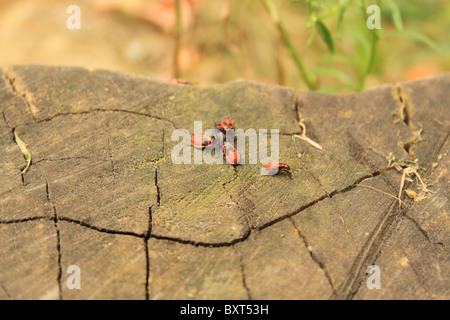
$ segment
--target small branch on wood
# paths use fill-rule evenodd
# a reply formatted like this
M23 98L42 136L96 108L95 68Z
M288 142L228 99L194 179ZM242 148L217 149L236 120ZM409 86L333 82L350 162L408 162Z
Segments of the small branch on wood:
M323 148L317 143L311 139L306 136L306 128L305 124L301 121L299 121L298 124L302 127L302 131L301 135L293 135L293 137L299 138L307 142L313 146L314 147L320 150L323 150Z

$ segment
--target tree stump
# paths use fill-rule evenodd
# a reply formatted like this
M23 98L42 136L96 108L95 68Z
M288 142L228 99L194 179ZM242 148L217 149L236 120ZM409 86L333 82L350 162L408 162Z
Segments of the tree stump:
M449 74L414 82L384 86L348 95L330 95L241 80L202 88L101 70L88 71L78 67L12 66L2 71L0 82L0 299L449 299L448 223L449 191ZM172 132L179 127L193 132L194 121L203 121L203 129L212 128L223 118L232 118L240 129L280 129L280 159L292 167L292 175L265 176L260 174L261 164L225 165L190 164L174 165L170 153L178 141L171 141ZM402 168L395 164L401 159L418 160L420 177L431 191L423 199L407 197L406 190L419 192L415 176L405 180L400 205L398 197L402 182ZM381 289L369 289L367 267L378 265L381 273ZM81 273L81 289L69 289L70 265L79 266ZM303 133L299 120L307 127L306 135L322 146L323 151L292 135ZM31 166L22 174L27 164L19 146L22 140L32 156Z

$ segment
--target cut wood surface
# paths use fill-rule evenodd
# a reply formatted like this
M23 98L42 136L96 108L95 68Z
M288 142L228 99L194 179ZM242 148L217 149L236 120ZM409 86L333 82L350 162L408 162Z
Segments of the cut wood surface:
M450 244L448 220L449 198L449 101L450 73L415 82L384 86L349 95L330 95L241 80L225 84L202 87L174 84L142 77L101 70L88 71L79 67L11 66L0 71L0 299L450 299L448 248ZM240 129L280 129L280 159L291 166L292 175L265 176L260 174L261 164L225 165L173 164L170 153L178 141L170 141L174 129L186 129L193 135L194 121L202 121L203 130L213 127L224 118L231 118ZM418 160L420 177L431 191L419 202L406 196L406 190L419 192L416 178L403 184L400 208L398 197L402 180L401 168L392 164L401 160ZM369 265L379 265L381 273L381 289L370 289L366 286ZM66 283L70 275L67 270L73 264L81 269L81 289L69 289ZM14 133L26 144L31 156L31 164L25 172L27 164ZM303 134L299 121L305 124L307 137L321 145L322 151L294 135Z

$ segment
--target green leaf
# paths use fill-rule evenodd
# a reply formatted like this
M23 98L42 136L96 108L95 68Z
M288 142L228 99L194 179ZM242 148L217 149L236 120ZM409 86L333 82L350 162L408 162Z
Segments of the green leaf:
M363 32L363 28L358 30L352 30L351 33L356 43L356 54L354 59L358 67L359 76L357 88L357 91L361 91L364 86L365 80L367 76L371 71L376 60L376 48L378 40L377 35L373 32Z
M367 65L367 61L370 54L371 49L371 45L369 39L362 32L362 30L353 30L350 32L356 43L356 48L355 52L354 61L358 67L359 73L361 74L366 67Z
M392 12L392 16L394 24L397 30L402 31L403 29L403 24L400 10L396 3L392 0L385 0L390 8Z
M341 6L339 9L338 18L336 28L338 34L340 34L342 24L344 15L346 10L346 6Z
M336 32L339 38L340 35L343 20L347 7L351 4L350 1L351 0L341 0L338 5L338 15L336 27Z
M311 44L313 40L315 35L315 30L316 32L315 28L312 28L311 33L309 37L307 42L307 46L311 46L309 45Z
M442 52L442 49L432 40L424 35L411 31L391 31L387 33L391 35L395 35L404 36L413 39L422 43L437 51L438 52Z
M327 45L330 52L333 54L335 49L334 48L334 44L332 36L330 32L326 26L325 26L321 20L317 20L316 23L316 27L320 36Z

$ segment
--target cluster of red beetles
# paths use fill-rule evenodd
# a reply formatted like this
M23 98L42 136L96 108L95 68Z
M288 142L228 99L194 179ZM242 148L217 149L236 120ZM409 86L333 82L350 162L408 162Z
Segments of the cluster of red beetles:
M240 155L239 153L230 142L226 141L223 144L224 155L229 163L233 165L237 165L240 161ZM215 138L203 135L194 135L192 139L192 145L196 148L203 149L214 144ZM270 162L264 166L268 171L273 172L277 171L278 172L282 171L289 172L290 168L287 164L278 162ZM223 119L216 127L220 132L226 136L227 131L233 129L234 125L234 121L230 119Z
M233 145L226 141L223 144L223 148L224 154L228 162L233 165L237 165L240 161L240 155ZM202 135L195 135L192 139L192 145L196 148L203 149L213 144L216 138ZM265 169L271 172L278 172L282 171L290 173L290 168L287 164L278 162L270 162L265 165ZM234 121L230 119L223 119L220 123L216 125L216 128L220 130L225 136L227 131L233 129L234 125ZM178 78L173 78L169 80L170 83L179 84L189 85L190 83L186 79Z

